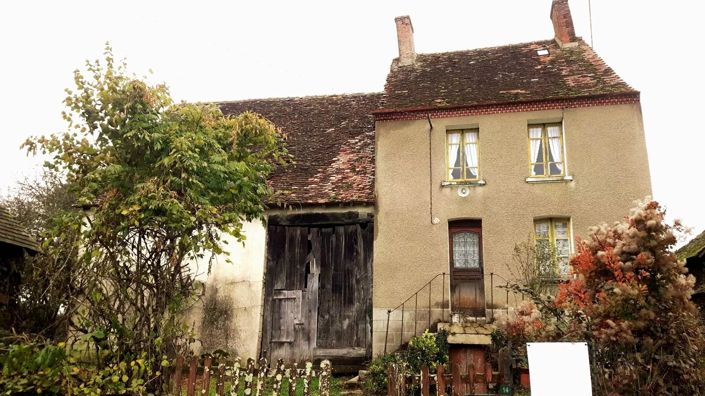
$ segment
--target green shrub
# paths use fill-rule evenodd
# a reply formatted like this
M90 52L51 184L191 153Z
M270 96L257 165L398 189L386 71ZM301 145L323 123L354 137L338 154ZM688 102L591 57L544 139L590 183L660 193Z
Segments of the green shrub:
M429 333L427 329L422 335L414 337L410 340L405 354L409 369L413 372L418 373L424 366L432 368L436 363L446 363L448 359L447 332L440 332L436 334Z
M108 351L102 354L102 364L97 363L94 359L88 358L85 351L68 351L63 343L51 344L25 342L8 345L0 344L0 367L2 367L0 378L0 395L67 395L88 396L125 394L130 395L147 395L146 382L159 376L158 372L153 375L144 355L134 359L119 360Z
M379 356L373 359L368 366L368 373L363 385L366 395L386 395L387 379L387 367L389 363L404 363L404 359L401 353L393 353L390 354Z
M0 377L0 387L3 395L16 395L45 393L50 394L56 394L60 393L66 354L61 345L57 346L49 345L42 347L35 344L15 344L7 346L0 345L0 364L2 371Z
M438 353L436 357L435 362L444 364L448 362L449 358L449 354L448 333L446 330L440 330L435 334L436 342L438 349Z
M387 390L387 368L390 363L396 363L402 366L403 369L411 373L419 373L421 368L425 366L431 368L438 363L445 364L448 360L448 345L447 341L448 333L444 331L440 331L435 334L426 331L424 334L413 338L409 341L407 349L398 351L394 353L380 356L372 360L368 366L368 375L364 382L363 386L367 395L385 395Z

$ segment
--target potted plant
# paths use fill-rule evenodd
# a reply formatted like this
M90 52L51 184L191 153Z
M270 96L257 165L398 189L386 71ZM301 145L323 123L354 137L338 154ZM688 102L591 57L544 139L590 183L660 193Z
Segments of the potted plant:
M519 379L519 383L522 388L528 389L530 386L530 380L528 362L526 355L520 355L515 357L515 366L517 369Z

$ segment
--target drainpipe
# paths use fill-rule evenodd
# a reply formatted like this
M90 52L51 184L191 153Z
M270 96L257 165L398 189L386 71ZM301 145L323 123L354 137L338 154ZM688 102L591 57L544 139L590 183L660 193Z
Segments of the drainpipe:
M428 138L428 144L429 166L429 210L430 220L432 225L436 225L440 223L440 220L433 215L433 191L432 164L433 166L432 157L432 137L433 125L429 114L427 114L427 120L429 125Z

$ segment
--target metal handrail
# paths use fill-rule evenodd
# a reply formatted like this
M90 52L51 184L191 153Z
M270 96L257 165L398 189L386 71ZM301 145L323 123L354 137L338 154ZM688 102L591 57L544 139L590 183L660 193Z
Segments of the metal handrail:
M415 302L414 329L414 335L417 335L417 329L416 327L418 322L417 318L418 308L418 294L424 289L428 288L429 292L428 317L428 328L431 328L431 302L432 298L431 287L434 280L438 279L438 277L442 277L442 299L441 303L442 315L442 320L445 319L445 281L446 272L443 272L436 275L428 281L416 291L394 308L387 310L387 319L385 337L384 354L386 354L387 350L389 331L389 325L392 312L399 310L401 307L402 316L401 320L400 341L400 347L403 343L404 333L404 318L405 306L408 301L413 298Z
M428 327L422 330L422 332L431 328L432 324L432 316L431 312L432 300L432 285L434 281L441 277L442 294L441 301L441 316L440 321L444 321L446 308L451 309L450 292L448 290L448 300L446 306L446 277L447 273L443 272L434 276L416 291L394 308L387 310L387 318L385 335L384 354L386 354L388 344L390 319L392 313L400 309L402 314L401 318L400 339L399 346L401 347L404 343L404 316L407 302L413 298L414 300L414 333L412 337L419 335L417 327L418 323L418 310L419 312L418 301L419 293L428 289ZM505 278L493 272L489 274L490 284L490 289L491 321L494 321L494 278L496 277L505 282L507 286L511 283L505 279ZM508 306L509 298L509 287L506 290L506 306ZM486 311L487 299L485 295L485 313ZM487 275L483 274L482 279L485 280Z

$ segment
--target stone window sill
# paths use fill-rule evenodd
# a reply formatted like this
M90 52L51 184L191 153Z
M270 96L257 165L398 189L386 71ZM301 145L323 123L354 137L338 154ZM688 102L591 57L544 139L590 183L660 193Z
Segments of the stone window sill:
M573 177L569 175L568 176L552 177L527 177L525 180L526 182L531 184L550 183L558 183L573 182Z
M485 180L479 180L475 181L445 181L441 182L441 186L443 187L460 186L482 186L486 185L486 184Z

